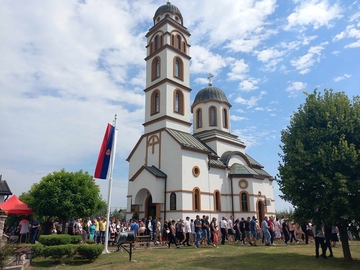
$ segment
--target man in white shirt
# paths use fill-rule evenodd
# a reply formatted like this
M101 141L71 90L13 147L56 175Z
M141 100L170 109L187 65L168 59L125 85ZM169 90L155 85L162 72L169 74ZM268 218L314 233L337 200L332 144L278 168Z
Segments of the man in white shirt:
M220 223L221 233L222 241L221 239L221 244L223 245L225 244L225 240L227 235L227 232L228 224L225 217L222 217L222 219Z
M27 239L27 235L29 232L29 222L30 221L26 220L25 216L23 216L21 221L19 223L20 242L21 243L25 243Z
M189 242L189 238L191 233L191 228L189 219L191 218L188 216L187 216L185 221L184 222L184 228L186 236L186 238L182 243L185 247L185 243L188 246L190 246Z

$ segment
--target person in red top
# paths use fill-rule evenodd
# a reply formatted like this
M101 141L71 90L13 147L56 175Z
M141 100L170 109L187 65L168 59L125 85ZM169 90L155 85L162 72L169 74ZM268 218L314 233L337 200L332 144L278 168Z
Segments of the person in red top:
M274 245L275 229L274 223L274 219L273 216L270 216L268 222L269 230L271 238L270 239L270 244L273 245Z

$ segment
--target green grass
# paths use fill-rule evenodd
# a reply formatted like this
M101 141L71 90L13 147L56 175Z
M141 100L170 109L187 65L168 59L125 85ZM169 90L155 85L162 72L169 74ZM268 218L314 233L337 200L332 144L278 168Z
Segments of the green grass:
M324 258L315 259L314 245L298 245L294 244L287 246L281 244L269 247L260 246L256 247L245 246L241 244L235 244L220 246L219 248L207 247L201 247L197 249L190 247L181 247L180 249L154 248L146 249L138 248L133 253L133 261L129 262L129 255L125 252L111 252L110 254L102 255L92 263L82 260L76 257L72 259L66 259L61 263L53 263L51 259L35 258L29 270L38 270L48 268L52 268L68 270L85 269L96 269L100 270L111 269L186 269L269 269L275 270L278 269L303 269L308 270L315 269L319 270L324 269L360 269L360 242L354 241L350 241L350 249L354 260L346 263L343 257L341 245L333 249L334 258L322 259Z

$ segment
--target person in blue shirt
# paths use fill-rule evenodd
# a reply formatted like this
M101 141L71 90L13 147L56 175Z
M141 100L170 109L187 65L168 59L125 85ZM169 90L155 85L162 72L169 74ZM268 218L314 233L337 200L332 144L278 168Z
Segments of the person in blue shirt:
M250 244L251 242L252 241L253 246L257 246L256 242L257 236L256 220L255 216L253 216L251 221L249 222L250 226L250 232L251 230L250 239Z
M270 240L271 236L269 230L268 222L266 221L268 221L268 217L265 216L264 220L262 222L262 226L261 226L263 231L264 239L265 246L270 246Z
M35 244L35 242L37 238L40 226L40 223L38 222L36 217L33 217L33 219L30 225L31 225L30 238L30 240L31 244Z
M133 230L136 238L137 234L138 235L139 224L134 220L131 220L130 228L132 232Z

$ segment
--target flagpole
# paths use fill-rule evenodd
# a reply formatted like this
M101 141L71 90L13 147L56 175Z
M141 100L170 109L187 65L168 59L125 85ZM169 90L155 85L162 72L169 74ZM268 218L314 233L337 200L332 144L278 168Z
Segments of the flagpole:
M110 221L110 211L112 188L112 183L113 177L112 177L115 160L116 145L117 139L117 133L116 126L117 114L115 114L114 119L114 132L113 147L111 152L110 163L111 169L110 167L109 178L108 196L107 205L107 212L106 225L105 238L104 249L103 254L111 253L108 250L108 244Z

